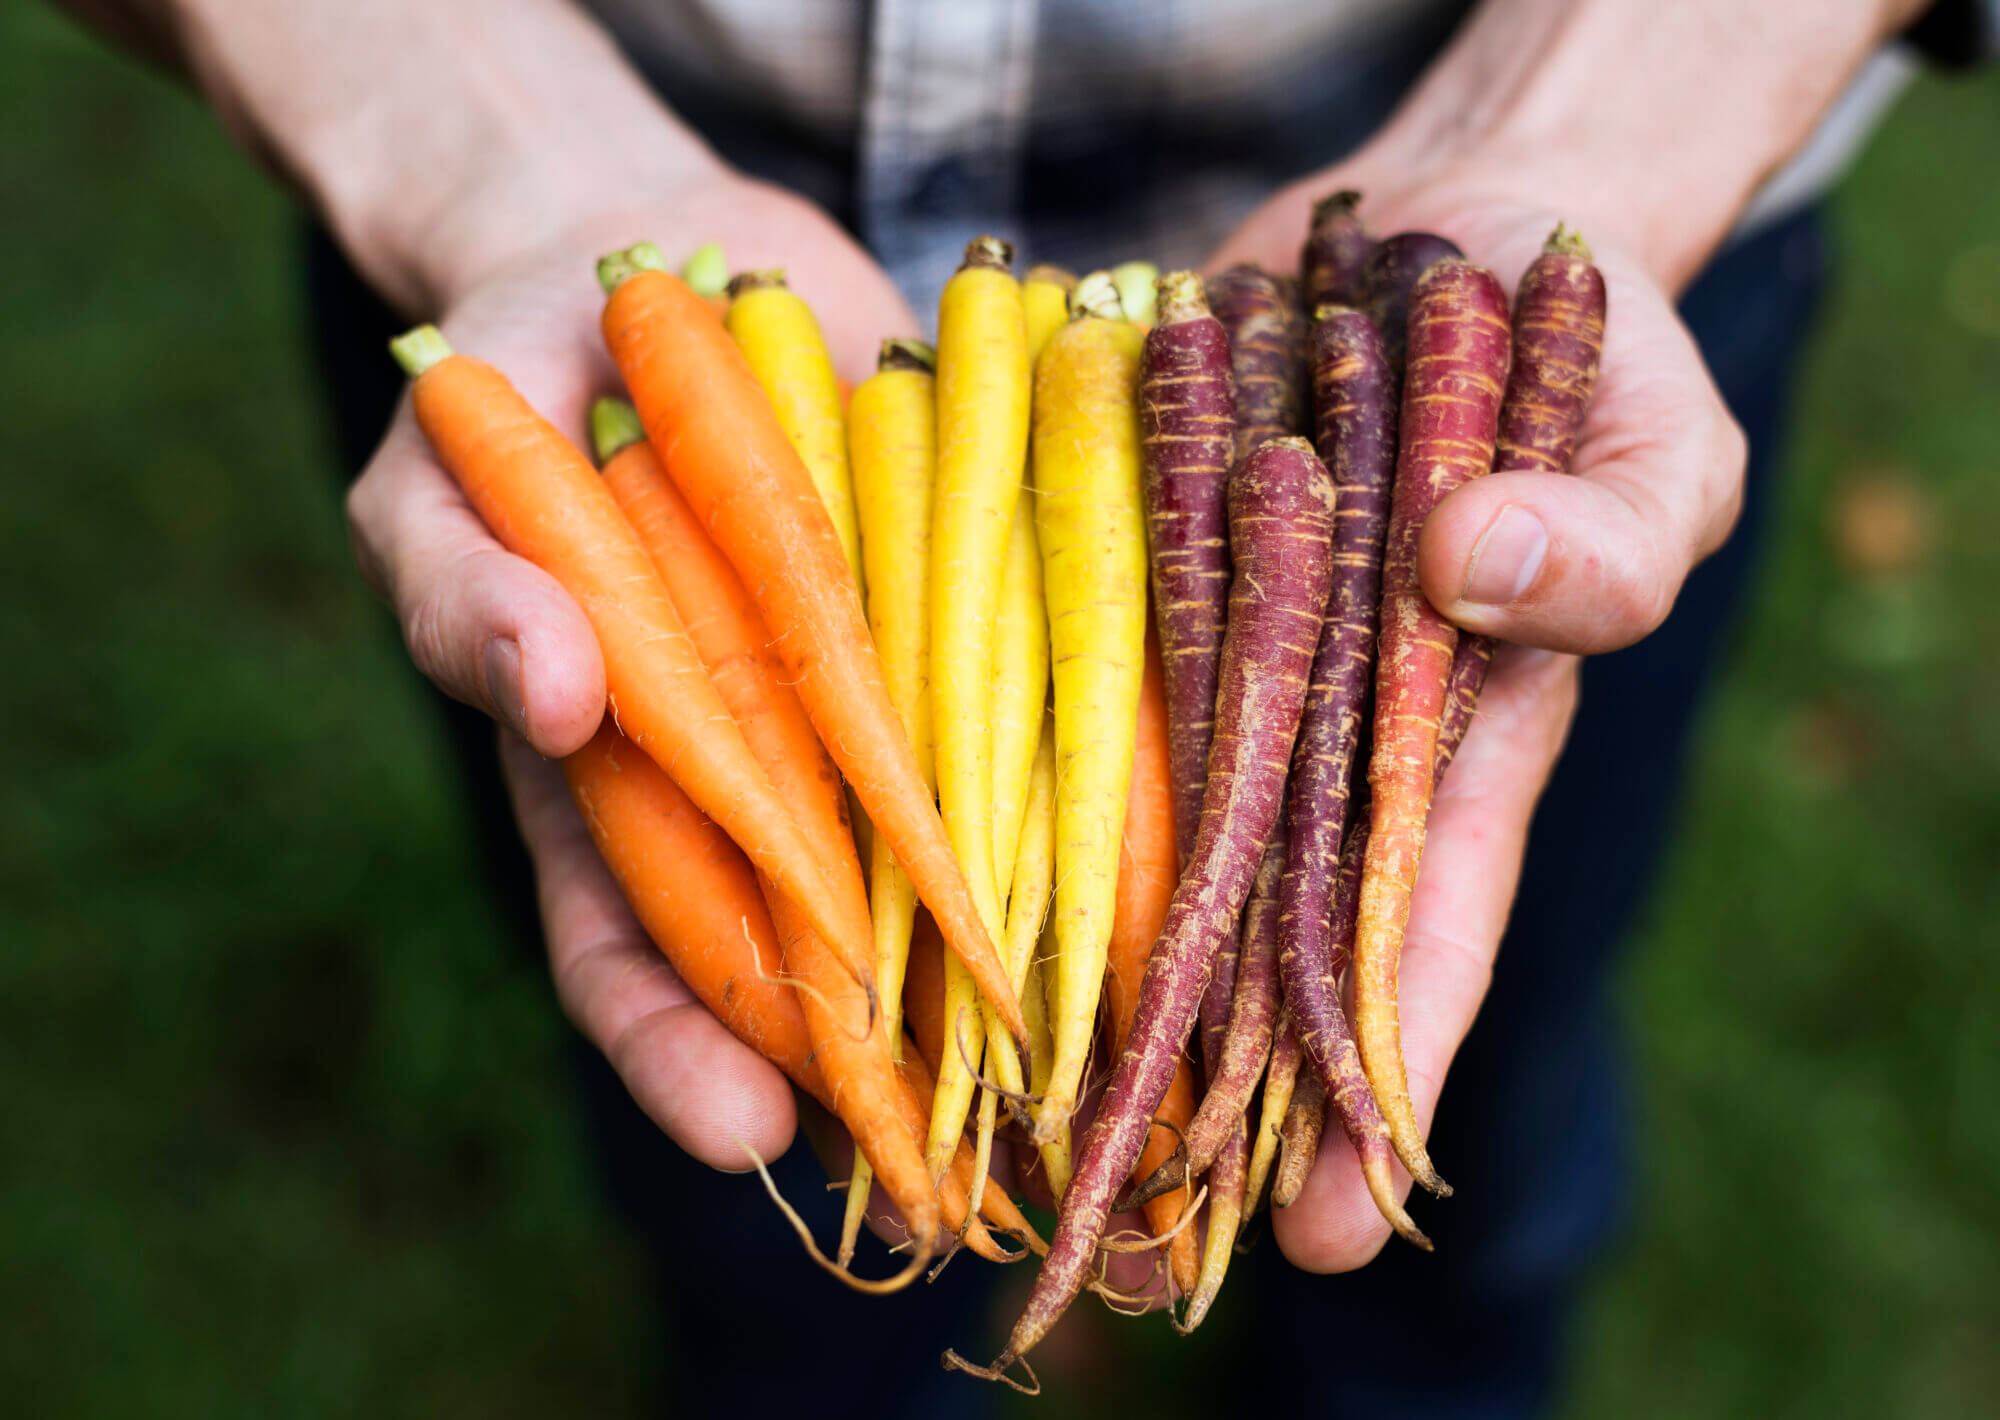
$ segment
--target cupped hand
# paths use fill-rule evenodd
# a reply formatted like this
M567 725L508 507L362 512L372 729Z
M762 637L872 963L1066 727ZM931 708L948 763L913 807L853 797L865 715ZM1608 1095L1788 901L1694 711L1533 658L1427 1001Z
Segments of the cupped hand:
M500 547L431 454L405 400L347 502L353 545L363 572L393 605L414 663L443 691L490 714L502 727L502 763L526 845L533 859L552 972L566 1013L613 1064L642 1108L687 1152L715 1168L744 1169L743 1142L772 1159L788 1148L796 1118L789 1088L777 1070L734 1038L693 998L633 919L573 807L555 760L581 747L597 729L606 699L604 670L594 634L580 609L551 577ZM586 449L588 405L620 386L598 331L603 295L593 273L596 257L643 239L655 242L672 262L706 241L720 241L734 270L779 266L819 315L840 374L856 382L871 369L878 340L915 329L909 311L884 274L829 218L796 196L733 176L711 176L688 186L615 204L522 251L508 250L504 206L451 224L462 269L445 257L429 263L452 276L440 289L439 324L455 348L498 366L536 409Z
M1509 641L1497 656L1476 717L1435 803L1400 967L1400 1012L1410 1091L1427 1130L1449 1066L1486 993L1517 882L1530 818L1564 740L1576 705L1578 656L1631 645L1663 622L1688 571L1726 538L1740 506L1746 447L1664 285L1619 240L1615 218L1549 208L1537 201L1532 176L1516 180L1494 170L1444 163L1413 184L1392 166L1374 172L1365 152L1354 163L1294 185L1267 202L1215 253L1213 267L1248 259L1278 270L1296 269L1312 200L1345 186L1362 192L1361 215L1375 235L1426 229L1449 237L1512 289L1559 220L1581 229L1607 282L1608 316L1600 378L1569 475L1499 473L1468 484L1441 502L1421 538L1419 569L1426 595L1455 624ZM1273 1217L1278 1245L1295 1265L1320 1273L1352 1269L1370 1260L1390 1236L1365 1189L1353 1151L1331 1131L1300 1199Z

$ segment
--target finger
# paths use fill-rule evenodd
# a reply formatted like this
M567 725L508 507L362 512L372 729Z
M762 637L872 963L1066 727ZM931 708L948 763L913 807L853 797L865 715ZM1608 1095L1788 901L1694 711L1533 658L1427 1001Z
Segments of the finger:
M1567 656L1503 646L1480 701L1477 716L1434 801L1399 970L1399 1020L1412 1100L1421 1126L1428 1131L1446 1072L1486 993L1518 879L1533 808L1564 741L1576 701L1577 661ZM1331 1129L1297 1202L1273 1213L1273 1232L1285 1257L1306 1271L1335 1272L1362 1266L1379 1251L1391 1233L1366 1190L1354 1152ZM1398 1167L1399 1191L1407 1196L1410 1179Z
M686 1152L711 1167L738 1173L746 1168L745 1142L769 1161L788 1149L797 1120L793 1096L782 1072L732 1035L688 990L634 919L573 805L561 773L511 733L500 735L503 772L524 841L535 864L537 890L553 976L563 1008L576 1027L606 1056L642 1110Z
M546 755L560 757L582 746L596 729L605 703L604 668L594 632L573 599L548 574L500 547L426 448L406 405L348 498L348 516L356 554L364 572L395 607L411 657L421 671L447 693L490 714Z
M1629 337L1607 346L1601 379L1574 462L1575 476L1502 472L1474 481L1445 498L1425 524L1419 548L1419 571L1426 594L1454 623L1521 644L1577 653L1603 652L1629 645L1654 630L1668 613L1689 570L1724 540L1739 510L1746 446L1689 337L1656 289L1628 281L1613 292L1613 305Z

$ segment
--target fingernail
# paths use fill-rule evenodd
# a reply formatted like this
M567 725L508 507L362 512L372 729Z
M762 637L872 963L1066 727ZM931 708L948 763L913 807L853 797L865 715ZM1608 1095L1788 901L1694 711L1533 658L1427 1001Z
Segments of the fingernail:
M1474 547L1460 598L1462 602L1492 606L1510 604L1526 593L1541 569L1547 553L1549 537L1542 523L1530 510L1509 503L1499 511Z
M483 656L485 678L490 703L507 725L524 738L528 737L522 684L520 647L512 637L496 636L488 641Z

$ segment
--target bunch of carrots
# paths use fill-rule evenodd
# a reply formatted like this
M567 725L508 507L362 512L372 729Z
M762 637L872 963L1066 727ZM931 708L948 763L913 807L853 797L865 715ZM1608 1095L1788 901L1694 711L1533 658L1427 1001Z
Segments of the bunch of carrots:
M1038 267L1017 281L1005 242L976 239L940 300L937 346L887 340L876 373L846 395L811 310L776 271L727 276L720 251L704 247L675 276L648 243L603 258L603 335L629 393L593 408L594 463L492 369L422 326L393 342L431 447L499 541L557 578L585 612L604 651L609 713L564 769L580 812L642 926L715 1016L844 1123L856 1145L842 1234L832 1259L785 1208L814 1258L862 1290L896 1289L960 1246L996 1262L1042 1256L1033 1293L1000 1358L972 1373L1005 1380L1082 1289L1120 1301L1098 1264L1106 1251L1155 1253L1155 1282L1191 1330L1212 1306L1246 1218L1296 1199L1332 1116L1396 1232L1429 1248L1397 1196L1392 1161L1442 1195L1410 1106L1397 1024L1397 967L1432 794L1472 718L1493 647L1444 621L1418 587L1415 550L1425 517L1450 490L1493 469L1567 469L1596 376L1606 295L1582 241L1559 229L1507 304L1498 280L1430 233L1372 238L1347 191L1318 205L1297 275L1238 266L1208 279L1134 263L1082 277ZM863 1283L849 1265L878 1187L910 1254L895 1277ZM1047 1241L989 1169L997 1134L1026 1162L1017 1179L1058 1204ZM1112 1064L1087 1129L1075 1128L1096 1057ZM1114 1213L1138 1209L1147 1231L1108 1233Z

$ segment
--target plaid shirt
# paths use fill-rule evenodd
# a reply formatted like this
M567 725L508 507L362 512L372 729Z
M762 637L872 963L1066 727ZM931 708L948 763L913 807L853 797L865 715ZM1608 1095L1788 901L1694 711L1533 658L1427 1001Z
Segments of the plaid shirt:
M986 230L1013 240L1023 258L1086 269L1138 254L1166 265L1195 264L1274 187L1348 153L1376 127L1471 5L1460 0L954 0L594 0L594 7L675 108L736 164L813 196L856 230L920 312L931 310L969 234ZM1904 51L1886 51L1868 64L1804 150L1761 191L1743 220L1748 229L1795 210L1832 183L1915 66Z

